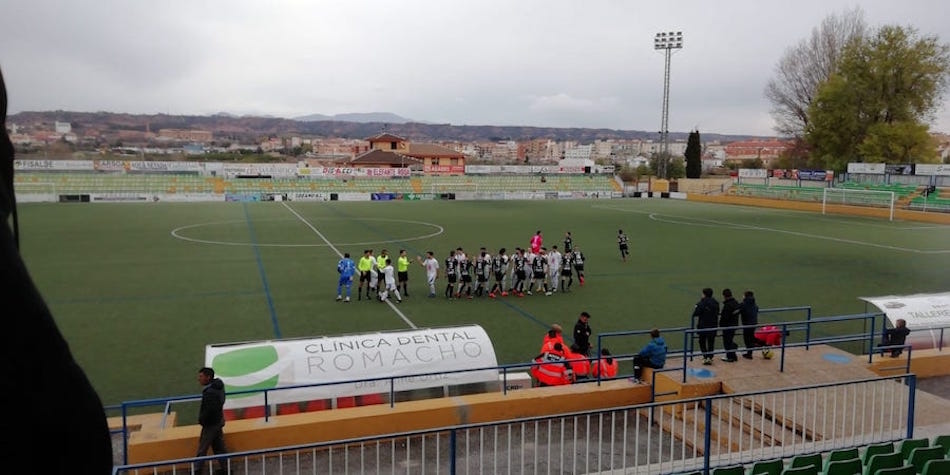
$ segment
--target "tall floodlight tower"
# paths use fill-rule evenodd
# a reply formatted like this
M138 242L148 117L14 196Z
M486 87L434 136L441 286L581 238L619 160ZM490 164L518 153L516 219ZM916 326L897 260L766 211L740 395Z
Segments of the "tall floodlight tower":
M683 48L683 35L681 31L676 32L661 32L656 34L655 39L655 50L663 50L665 57L664 84L661 127L660 132L661 146L657 172L660 178L669 178L668 174L669 152L668 124L669 114L669 93L670 69L672 50Z

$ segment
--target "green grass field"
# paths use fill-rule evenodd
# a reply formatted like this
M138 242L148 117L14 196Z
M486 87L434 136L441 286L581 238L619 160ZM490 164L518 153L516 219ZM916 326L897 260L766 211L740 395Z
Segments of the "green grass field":
M338 257L321 236L356 258L364 248L406 249L414 256L433 249L441 262L449 250L462 245L470 255L480 247L525 247L536 229L544 231L545 245L559 244L568 229L587 256L587 285L568 294L492 300L452 301L425 298L424 270L415 265L410 272L411 295L398 309L418 327L478 323L491 335L500 363L528 362L537 352L545 327L556 321L569 333L579 311L589 310L594 333L685 325L702 287L743 289L754 288L761 308L811 304L817 317L865 312L859 296L946 291L950 280L950 226L663 200L602 200L598 201L392 202L145 204L26 204L20 208L22 253L75 354L107 405L126 400L197 393L195 372L203 364L205 344L408 328L407 323L386 304L371 302L334 303ZM619 227L631 237L632 260L622 264L614 240ZM632 352L640 343L615 341L614 353Z

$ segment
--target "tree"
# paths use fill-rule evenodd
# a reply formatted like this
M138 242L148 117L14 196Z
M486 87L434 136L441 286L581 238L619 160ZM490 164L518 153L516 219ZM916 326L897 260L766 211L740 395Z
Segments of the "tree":
M819 87L835 72L841 55L847 45L860 40L866 35L867 28L864 19L864 12L857 6L855 9L826 17L818 28L812 29L811 36L786 51L775 68L775 76L766 84L765 95L772 106L771 114L776 122L775 130L780 134L793 137L802 137L809 122L808 112Z
M686 178L701 178L702 170L701 156L702 152L701 147L700 135L698 131L691 131L688 137L687 146L685 152L685 158L686 162L685 169L685 174Z
M806 139L814 151L813 160L816 164L842 171L848 162L906 162L933 161L935 157L926 123L932 119L942 103L950 73L950 46L940 43L936 36L922 36L912 27L884 26L866 40L849 45L841 59L837 72L822 85L808 112L809 122L806 128Z

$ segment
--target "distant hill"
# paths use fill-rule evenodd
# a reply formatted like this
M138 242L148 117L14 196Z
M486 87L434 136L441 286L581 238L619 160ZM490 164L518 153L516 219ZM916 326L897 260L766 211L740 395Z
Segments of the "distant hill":
M367 123L376 123L405 124L413 121L393 113L385 112L372 112L370 113L353 113L337 114L330 116L319 114L313 114L292 118L295 120L307 122L318 121L337 121Z
M40 112L27 111L8 116L8 124L16 124L26 129L51 130L55 121L70 122L75 133L82 135L86 129L108 136L120 130L157 131L164 128L211 130L217 140L238 141L249 143L257 142L261 137L298 135L331 138L348 138L363 139L385 131L415 141L445 141L478 142L507 140L522 141L535 139L570 140L587 145L598 139L641 139L659 140L656 132L608 129L538 127L520 126L479 126L387 121L358 122L335 119L317 119L308 121L271 117L233 116L223 113L207 116L185 116L161 114L148 115L102 112L44 111ZM703 141L719 140L725 142L758 137L750 135L727 135L702 133ZM670 140L685 140L689 132L670 132ZM382 113L389 117L399 117L394 114ZM354 114L365 116L373 114Z

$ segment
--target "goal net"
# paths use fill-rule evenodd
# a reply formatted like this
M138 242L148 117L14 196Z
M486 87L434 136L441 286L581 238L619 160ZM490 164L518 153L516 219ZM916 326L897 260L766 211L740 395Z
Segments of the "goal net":
M14 191L18 202L34 202L57 201L57 192L55 183L49 182L32 182L24 181L24 182L14 182Z
M892 191L872 190L837 188L824 188L822 199L822 214L826 214L829 209L835 205L856 206L885 208L889 210L889 220L893 221L896 198L896 193Z

